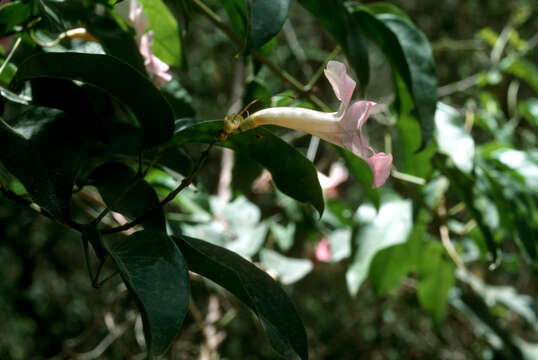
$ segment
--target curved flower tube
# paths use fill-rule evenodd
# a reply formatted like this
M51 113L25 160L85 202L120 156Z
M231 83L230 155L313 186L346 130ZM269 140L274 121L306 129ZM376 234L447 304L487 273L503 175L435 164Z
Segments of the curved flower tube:
M358 101L349 106L356 83L352 78L347 75L345 64L335 61L329 61L325 73L337 97L341 102L338 112L332 113L327 113L303 108L279 107L264 109L253 114L240 127L244 130L262 125L276 125L312 134L324 140L346 149L363 159L369 164L373 174L373 188L383 185L390 174L392 155L381 152L377 153L369 146L363 135L362 128L368 118L369 111L376 103L369 101Z

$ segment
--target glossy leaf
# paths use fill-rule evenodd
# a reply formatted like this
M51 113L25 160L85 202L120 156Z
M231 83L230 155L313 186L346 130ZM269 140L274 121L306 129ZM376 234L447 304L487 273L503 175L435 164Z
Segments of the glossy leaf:
M391 197L384 200L378 211L372 205L368 204L361 205L358 209L356 215L357 220L365 225L361 228L355 239L357 249L351 264L346 274L346 279L349 292L353 295L356 295L361 285L368 275L370 264L376 253L384 248L404 242L407 238L412 228L412 207L410 201L401 199L397 197Z
M46 108L32 108L19 116L17 127L12 127L0 119L0 160L3 164L25 187L33 201L57 219L69 218L69 203L73 186L84 160L80 137L75 121L66 114L60 111ZM39 122L34 121L37 117Z
M174 239L183 253L191 271L195 272L215 282L229 291L254 311L259 318L272 345L281 356L291 359L300 358L304 360L308 357L306 332L292 302L278 284L268 275L249 261L230 251L197 239L183 237Z
M247 55L255 51L265 44L279 32L287 18L290 6L290 0L246 0L247 20L247 38L245 52Z
M144 131L143 146L148 147L161 144L172 136L173 128L173 114L169 105L162 95L147 78L122 61L110 56L105 55L74 53L39 53L25 60L20 66L13 82L20 85L22 81L37 78L61 78L81 81L96 87L121 101L130 108Z
M154 33L153 54L166 63L173 66L181 66L182 54L180 30L176 20L162 0L138 0L143 7L143 11L149 22L149 27Z
M146 211L159 204L159 200L154 189L146 182L137 178L135 171L130 167L124 164L117 162L109 162L99 167L90 175L89 180L91 184L97 187L106 204L114 211L118 212L131 219L136 219L144 215ZM166 227L164 215L162 207L149 218L140 224L146 228L166 232ZM120 201L115 200L124 195ZM136 185L132 185L136 180ZM131 190L127 190L132 186Z
M125 283L135 296L142 316L145 337L148 350L148 358L161 354L169 347L180 327L187 311L190 299L190 285L187 265L179 249L169 237L162 233L144 230L123 239L110 248L109 252L116 264Z
M434 121L437 98L437 80L432 52L425 35L410 22L398 16L391 14L381 14L376 16L364 7L360 6L355 8L353 15L360 24L364 34L373 40L381 49L395 71L401 76L413 99L415 110L421 126L422 148L426 145L433 135Z
M314 166L300 152L264 128L257 128L246 132L231 136L224 142L218 145L240 151L244 154L249 156L270 171L274 182L281 191L297 200L311 203L322 215L324 206L321 188ZM180 144L190 142L210 143L216 138L223 126L223 121L211 121L197 124L176 132L171 143Z

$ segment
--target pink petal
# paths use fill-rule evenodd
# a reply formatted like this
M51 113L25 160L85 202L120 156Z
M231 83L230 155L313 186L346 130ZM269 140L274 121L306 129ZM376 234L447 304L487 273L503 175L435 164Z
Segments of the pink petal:
M152 46L154 35L152 31L150 31L142 36L140 40L139 49L140 52L146 61L151 57L152 53Z
M347 108L351 99L356 83L351 77L347 75L346 68L344 64L340 62L336 61L329 61L325 70L324 71L325 75L330 83L336 96L341 102L341 104L337 116L341 116Z
M130 3L129 14L129 18L134 26L137 36L139 36L147 29L148 25L148 21L142 11L142 5L135 0L131 0Z
M393 158L391 154L386 154L381 152L373 155L366 160L370 167L372 171L373 175L373 183L372 188L376 188L384 184L390 174L391 166Z
M330 261L332 256L331 251L330 244L327 238L325 237L318 242L315 252L315 257L318 261L322 261L325 262Z

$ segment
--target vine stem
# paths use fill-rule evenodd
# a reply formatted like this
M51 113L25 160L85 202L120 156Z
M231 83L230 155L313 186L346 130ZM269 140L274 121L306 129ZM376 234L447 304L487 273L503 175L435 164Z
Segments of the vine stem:
M110 234L123 231L131 228L139 224L151 216L159 209L172 200L184 189L190 185L204 164L208 157L210 151L216 142L216 138L207 148L203 153L195 167L189 176L183 179L179 186L167 195L167 197L162 200L155 206L150 209L142 216L132 221L120 226L113 228L100 230L102 234Z
M305 86L297 79L287 72L281 69L264 56L258 52L253 52L252 56L268 67L273 73L289 84L290 84L293 89L302 94L306 94L309 100L324 111L332 111L331 108L315 95L311 93L316 81L321 77L325 63L323 65L315 74L312 80ZM191 0L193 5L209 19L215 26L221 30L237 45L242 49L245 45L245 41L241 38L215 13L204 3L200 0ZM337 47L331 54L327 60L328 61L337 55L341 48Z
M136 177L131 184L120 193L117 198L112 201L110 205L106 205L102 212L92 221L91 225L97 225L126 195L146 176L149 171L157 162L161 156L162 152L164 148L162 146L146 170L142 171L142 163L143 161L142 156L142 152L140 152L139 157L139 169Z

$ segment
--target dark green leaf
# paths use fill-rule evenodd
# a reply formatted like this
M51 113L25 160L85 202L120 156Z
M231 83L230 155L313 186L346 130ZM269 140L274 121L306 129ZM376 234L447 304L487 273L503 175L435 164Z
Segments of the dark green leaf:
M290 0L247 0L247 38L245 52L247 54L257 50L272 38L279 32L287 18L290 6Z
M435 323L439 324L443 319L446 313L448 298L448 293L454 283L454 267L451 262L444 257L445 249L438 243L431 242L422 247L418 271L419 277L419 285L417 291L417 295L422 307L431 315Z
M184 255L191 270L215 282L229 291L237 297L257 314L267 334L272 345L278 353L287 358L292 359L299 357L304 360L308 358L306 331L289 297L271 277L250 262L230 251L197 239L183 237L174 239Z
M148 147L161 144L172 136L173 128L173 114L169 105L160 92L152 85L150 81L123 61L107 55L72 53L41 53L32 56L22 63L13 81L19 84L25 80L50 77L82 81L94 86L117 98L131 109L144 131L143 146Z
M311 203L322 215L324 206L323 197L316 170L310 161L294 148L264 128L257 128L246 132L230 136L227 141L218 144L221 146L228 147L239 151L255 160L270 171L275 183L281 191L297 200ZM190 142L210 143L217 137L223 126L223 121L212 121L197 124L175 133L172 143L179 144Z
M185 88L183 88L178 80L175 78L168 82L160 89L162 93L165 98L169 103L174 113L174 119L194 117L195 111L192 105L192 100L189 94Z
M421 125L422 147L424 147L431 138L433 133L435 112L437 99L437 80L432 52L428 41L424 34L417 29L412 23L398 16L388 14L374 15L365 7L357 7L353 13L353 15L359 23L365 35L371 38L381 49L393 67L393 71L397 72L402 78L413 98L416 112Z
M156 56L166 63L173 66L181 66L182 55L181 38L178 23L165 4L160 0L138 0L143 7L143 11L147 18L149 23L149 27L154 33L153 53Z
M1 6L0 9L0 19L3 19L0 23L0 37L2 37L15 33L15 27L23 25L31 19L32 13L33 1L18 1L16 2L10 2Z
M90 175L89 179L93 185L97 187L105 202L111 209L124 215L132 219L136 219L144 215L146 211L159 204L159 200L154 190L148 183L143 180L138 178L134 170L127 165L117 162L111 162L103 165L98 168ZM165 232L166 228L164 214L161 208L141 224L146 228ZM120 201L115 201L121 196L123 196Z
M108 250L117 265L123 280L135 296L143 319L144 333L148 349L148 358L161 354L169 347L180 327L187 311L190 298L190 285L187 265L181 253L173 241L166 235L158 232L143 230L123 239Z
M69 203L73 186L84 160L80 136L75 121L63 112L46 108L32 108L19 116L16 129L10 126L0 119L0 159L6 168L23 184L35 203L39 205L56 218L69 218Z
M88 32L97 39L106 53L126 62L142 74L146 75L146 70L144 64L144 60L139 51L139 48L133 35L129 32L120 27L117 21L110 17L91 14L87 26Z
M84 2L80 1L43 0L39 0L37 3L41 13L44 17L44 21L48 26L50 30L62 32L72 28L80 22L85 22L86 15L88 11L84 5Z

